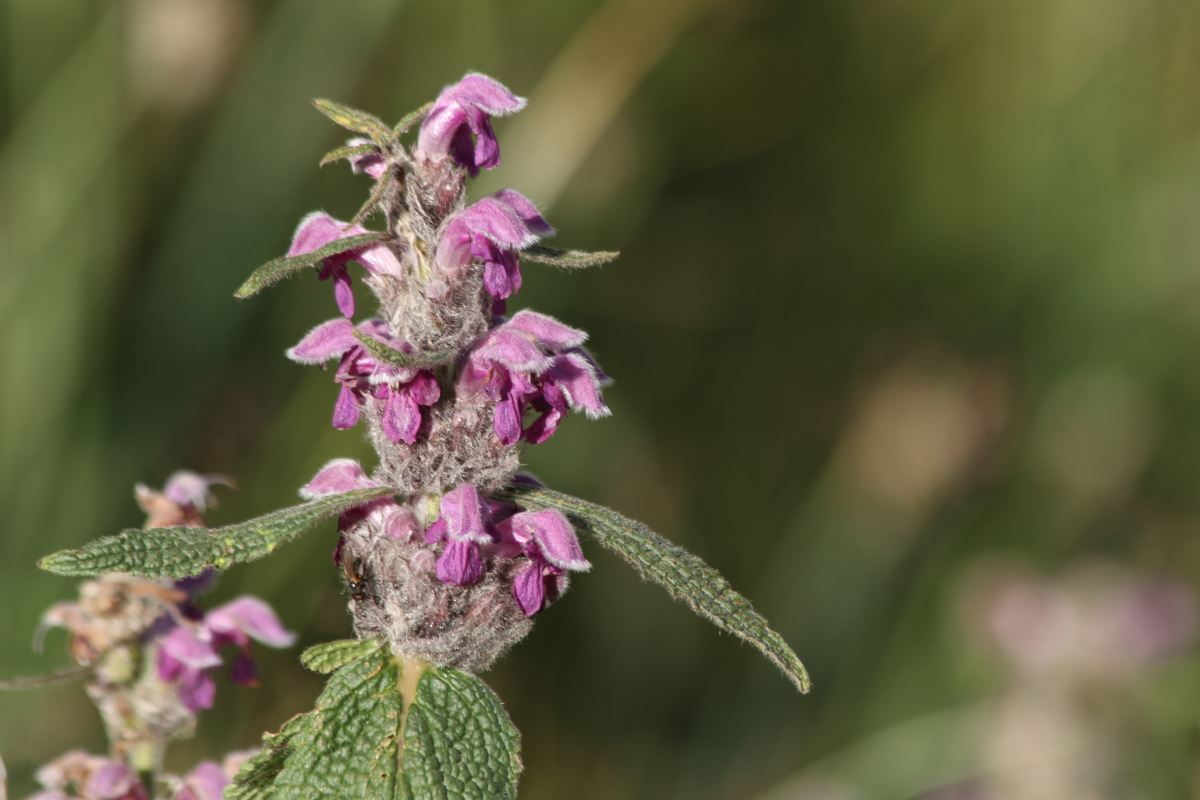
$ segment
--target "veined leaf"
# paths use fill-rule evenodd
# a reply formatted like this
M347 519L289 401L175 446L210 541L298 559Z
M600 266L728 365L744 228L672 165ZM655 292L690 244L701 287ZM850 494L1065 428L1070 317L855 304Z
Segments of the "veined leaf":
M421 121L428 112L433 107L433 100L424 104L419 108L409 112L395 125L393 132L396 137L401 136L414 126L417 122Z
M373 144L359 144L357 145L343 145L327 152L320 160L319 165L322 167L340 160L353 158L359 156L375 154L380 154L380 148Z
M128 529L115 535L97 539L81 548L60 551L45 557L39 563L40 567L52 573L69 576L90 576L113 572L123 572L141 576L179 579L199 574L208 567L220 569L261 558L280 546L291 541L317 524L346 510L392 493L388 487L371 487L321 498L304 504L279 510L248 521L215 529L180 527L148 529Z
M371 653L379 646L379 642L373 639L361 640L346 639L318 644L308 648L301 654L301 662L303 666L312 671L322 674L329 674L351 662Z
M520 768L519 737L495 695L475 676L393 656L380 641L355 643L358 655L335 670L312 711L289 720L278 734L265 736L262 751L243 766L224 796L230 800L314 800L318 798L370 798L374 800L487 800L515 797Z
M436 366L445 362L453 353L452 351L433 354L410 354L403 352L384 343L364 332L355 329L354 336L367 350L375 358L396 367L407 368L424 368Z
M368 136L380 146L386 146L393 138L392 129L375 116L363 111L323 98L317 98L312 101L314 106L328 118L343 128Z
M629 562L643 578L661 586L672 596L718 627L750 643L780 669L803 694L810 690L811 682L803 664L790 647L744 597L735 591L721 575L697 556L665 539L643 524L605 507L550 489L513 484L501 494L526 509L554 508L567 515L576 527Z
M603 265L616 259L620 253L616 251L598 251L564 250L538 245L534 245L521 251L520 256L527 261L571 269L579 269Z
M314 267L326 258L364 247L390 238L387 232L368 232L361 234L343 237L311 252L299 255L274 259L262 265L253 272L235 293L235 297L242 299L255 295L264 289L307 268Z

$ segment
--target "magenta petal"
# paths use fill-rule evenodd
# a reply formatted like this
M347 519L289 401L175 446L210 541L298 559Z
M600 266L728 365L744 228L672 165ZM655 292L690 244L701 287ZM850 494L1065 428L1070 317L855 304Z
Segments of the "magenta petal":
M391 539L404 542L412 541L420 530L419 524L415 516L407 507L395 506L386 515L382 526L385 535Z
M85 795L96 800L115 800L129 795L138 782L136 773L127 765L120 761L106 760L104 764L92 772L87 781Z
M285 630L281 622L269 605L261 599L250 596L241 596L209 612L205 619L205 626L216 634L232 636L237 632L243 633L260 642L272 647L287 647L294 643L295 635Z
M221 800L225 789L230 781L222 766L213 761L205 761L198 764L186 778L186 788L191 790L197 800Z
M407 388L412 397L419 405L428 406L437 402L441 395L441 387L437 380L430 372L422 369L413 379Z
M334 293L336 305L345 318L353 317L355 309L350 277L343 266L334 277Z
M332 422L334 428L341 430L346 430L354 427L359 418L360 410L358 400L354 392L347 386L343 385L340 390L339 395L335 404Z
M368 477L359 463L352 459L341 458L328 461L300 491L301 498L312 499L381 485Z
M501 83L481 73L469 73L455 84L446 87L439 96L439 102L452 101L467 107L475 107L492 116L503 116L518 112L525 107L526 99L517 96Z
M502 263L490 261L484 264L483 277L483 283L487 292L495 298L502 300L508 298L513 292L513 288L508 271Z
M378 244L366 248L356 254L355 258L370 272L374 274L383 274L401 278L403 274L403 269L399 260L391 249L383 244Z
M522 430L521 410L515 397L511 395L498 402L495 408L493 418L493 429L500 442L506 446L510 446L516 443L520 438Z
M538 344L551 350L561 350L581 346L588 336L585 332L570 327L547 315L524 309L515 314L504 327L520 332L534 339Z
M173 629L161 640L159 652L160 662L164 656L192 669L204 669L220 665L221 659L210 641L203 639L186 626L180 625Z
M521 512L511 517L511 523L515 538L519 540L532 540L541 556L549 563L562 569L577 571L586 571L592 566L585 558L574 530L568 520L561 512L551 509L544 510Z
M512 327L511 322L500 326L488 334L475 348L469 358L476 363L483 361L493 361L515 371L530 372L540 372L550 367L553 360L541 350L527 333Z
M548 236L554 234L555 230L543 217L531 201L518 191L506 188L496 192L494 196L511 207L522 220L530 231L540 236Z
M178 684L177 688L181 702L190 710L194 712L212 707L215 700L216 685L212 677L205 672L199 671L188 671L182 678Z
M446 522L447 534L451 541L471 541L481 543L491 543L491 538L487 533L483 524L481 502L476 488L468 483L464 483L443 495L440 505L441 515Z
M473 72L455 84L445 87L422 122L415 151L418 157L435 159L451 154L474 175L480 168L494 166L499 160L498 145L486 117L514 113L524 107L525 101L494 80ZM470 152L468 125L480 138L474 153Z
M230 677L233 682L243 686L249 686L254 687L259 685L259 679L257 667L247 653L240 651L232 667Z
M458 216L465 224L473 237L483 236L502 249L519 249L527 247L535 243L539 237L531 231L518 213L507 203L495 197L486 197L460 211Z
M444 583L462 586L474 584L482 577L484 572L478 545L472 542L451 539L436 562L436 574L438 579Z
M441 516L427 527L424 533L424 538L427 543L435 543L443 541L447 538L447 525L446 520L442 517Z
M339 358L358 344L353 334L354 326L348 319L338 318L321 324L311 330L293 347L286 352L288 358L301 364L318 364L335 358Z
M435 255L435 261L440 270L452 275L470 263L472 257L471 252L472 236L466 221L460 215L451 219L446 225L438 242Z
M568 402L573 409L584 411L587 416L593 419L606 416L611 413L603 399L599 383L587 360L577 353L570 353L556 358L551 368L542 375L543 380L553 384L564 393Z
M421 422L420 408L407 390L389 390L382 416L382 429L391 441L395 443L403 442L411 445L415 443Z
M290 257L308 253L325 246L339 239L365 233L366 229L356 225L351 226L323 212L313 212L303 218L296 229L291 245L286 255Z
M527 617L531 617L542 610L545 600L545 587L541 564L533 560L513 577L513 589L514 595L520 607Z

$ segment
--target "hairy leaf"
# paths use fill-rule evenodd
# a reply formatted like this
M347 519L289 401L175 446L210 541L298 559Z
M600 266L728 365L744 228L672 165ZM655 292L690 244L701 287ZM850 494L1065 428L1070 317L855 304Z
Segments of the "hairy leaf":
M318 644L308 648L301 654L301 662L303 666L312 671L322 674L330 674L345 665L372 652L378 645L378 641L372 639L364 640L356 640L346 639Z
M225 795L230 800L314 800L318 798L370 798L376 800L485 800L515 797L520 768L519 737L495 695L477 677L450 668L439 668L393 656L380 641L355 642L356 656L335 669L312 711L291 719L278 734L265 737L262 752L244 765Z
M355 329L354 336L367 350L375 358L394 366L404 368L423 368L436 366L443 363L454 354L453 351L442 352L434 354L409 354L396 349L361 331Z
M367 199L351 219L351 224L361 224L377 212L384 212L383 201L388 193L394 191L398 184L393 172L389 170L383 174L380 179L376 180Z
M527 261L555 266L563 268L578 269L602 265L611 262L619 256L619 252L613 251L597 251L563 250L539 245L535 245L521 251L521 257Z
M395 136L399 137L405 133L410 129L418 122L422 120L434 104L432 100L424 104L420 107L406 114L396 125L393 130Z
M387 145L393 138L393 130L375 116L363 111L323 98L317 98L312 101L314 106L328 118L343 128L366 135L381 146Z
M128 529L118 534L98 539L81 548L60 551L43 558L38 565L49 572L69 576L89 576L112 572L123 572L141 576L179 579L199 574L208 567L224 569L232 565L258 559L296 538L319 523L349 509L391 493L388 487L371 487L321 498L304 504L279 510L245 522L214 529L181 527L146 529Z
M335 148L327 152L320 160L319 165L322 167L340 160L353 158L359 156L377 154L380 152L380 148L373 144L360 144L356 145L346 145Z
M385 232L368 232L366 233L340 238L322 247L305 254L274 259L257 268L235 292L235 297L242 299L248 298L304 269L314 267L326 258L360 248L387 239L390 235Z
M513 484L502 494L526 509L553 508L565 513L580 530L615 552L631 564L642 577L665 588L672 597L683 602L719 628L735 635L757 648L791 680L800 692L807 693L811 687L810 679L802 663L790 647L744 597L735 591L721 575L697 556L665 539L643 524L605 507L550 489Z

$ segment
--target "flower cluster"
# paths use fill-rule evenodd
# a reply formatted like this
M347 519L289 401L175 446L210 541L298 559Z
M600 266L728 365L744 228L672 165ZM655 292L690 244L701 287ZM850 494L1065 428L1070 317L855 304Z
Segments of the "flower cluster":
M167 797L171 800L221 800L225 789L250 753L245 751L231 753L221 762L203 761L184 777L164 776L163 782L169 790L167 794L152 795L135 770L122 760L93 755L78 749L66 753L41 768L35 777L43 789L27 800L150 800L151 796Z
M249 656L251 639L275 647L289 646L294 638L262 600L245 595L206 612L198 605L198 597L214 583L212 570L180 581L146 579L111 573L83 583L76 601L56 604L43 615L43 628L62 627L69 633L69 649L76 662L91 669L87 692L99 709L116 757L114 761L72 752L47 767L38 778L47 790L38 797L131 798L148 797L130 764L149 770L157 769L167 742L192 732L197 711L213 706L215 689L212 673L222 664L221 649L236 648L231 677L238 683L255 684L257 672ZM202 513L213 504L212 485L232 483L225 477L182 471L171 476L160 492L139 483L134 494L147 516L146 528L203 526ZM177 800L204 800L221 796L213 781L215 765L204 766L180 784Z
M358 632L384 633L399 653L441 653L449 640L484 618L511 627L513 635L478 648L480 656L455 663L488 663L525 623L566 591L568 574L590 568L568 520L558 511L521 512L493 496L519 475L515 445L545 443L571 410L596 418L609 415L602 391L609 379L584 347L585 333L527 308L508 315L507 305L523 285L522 253L558 253L538 243L556 232L529 198L509 188L466 204L466 180L500 164L500 147L490 120L521 110L526 102L486 75L470 74L444 89L425 114L411 151L396 137L352 138L343 153L354 171L375 181L372 199L352 224L319 212L306 216L296 231L288 256L318 253L317 276L334 281L336 304L343 316L314 327L286 355L296 363L335 366L338 389L332 420L335 429L349 429L365 419L380 465L370 474L356 462L340 458L324 466L300 492L307 500L367 487L390 487L396 494L342 514L335 561L345 570ZM364 283L379 300L377 314L355 323L349 264L361 264ZM376 213L386 222L386 229L373 234L357 222ZM435 618L423 618L413 609L431 608Z

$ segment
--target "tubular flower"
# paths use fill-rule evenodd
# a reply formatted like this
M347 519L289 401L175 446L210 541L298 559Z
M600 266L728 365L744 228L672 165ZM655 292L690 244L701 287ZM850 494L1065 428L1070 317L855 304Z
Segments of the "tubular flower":
M593 419L610 414L600 391L608 378L581 347L587 335L538 312L523 310L489 332L470 353L459 380L458 391L469 394L482 394L496 403L493 415L493 425L496 436L505 445L515 444L522 436L532 443L542 443L551 436L568 410L580 410ZM525 412L531 408L537 415L528 425L524 424Z
M429 111L421 125L415 152L418 158L434 161L449 157L467 170L473 178L482 169L492 169L500 163L499 145L490 122L490 117L510 115L524 108L526 101L518 97L497 81L478 73L469 73L458 82L443 89Z
M158 651L157 668L160 679L175 684L185 705L193 711L211 707L215 696L215 683L209 672L223 663L218 650L225 645L233 645L240 649L231 672L233 681L245 685L257 685L257 671L249 655L251 639L276 648L291 646L295 636L284 629L278 618L266 603L256 598L243 596L213 610L193 624L179 624L163 637Z
M474 261L483 264L483 284L489 294L497 300L504 300L521 288L522 279L517 252L537 242L539 238L553 234L554 230L539 213L530 200L514 190L506 189L482 199L450 218L444 228L436 250L436 264L445 275L455 275Z
M357 261L370 272L376 274L401 275L401 265L393 252L381 243L363 247L353 248L324 258L318 272L321 280L332 279L334 287L336 305L346 318L354 317L355 306L348 266L350 261ZM289 257L307 254L344 238L360 235L368 232L365 228L340 221L323 212L313 212L304 217L298 225L287 253Z
M564 588L563 579L567 571L588 571L592 566L584 556L575 533L566 517L556 510L548 510L520 512L498 523L497 528L503 545L516 550L528 559L528 563L518 569L513 580L513 593L526 616L534 616L556 598Z
M287 352L288 357L299 363L316 364L340 358L334 380L341 386L332 417L333 427L343 430L356 426L363 406L369 401L376 403L380 411L383 431L393 443L415 444L422 425L422 408L436 403L441 393L439 384L429 370L398 367L378 361L355 336L356 331L394 349L404 351L408 346L388 335L386 324L379 320L367 320L356 327L347 319L334 319L316 327Z

